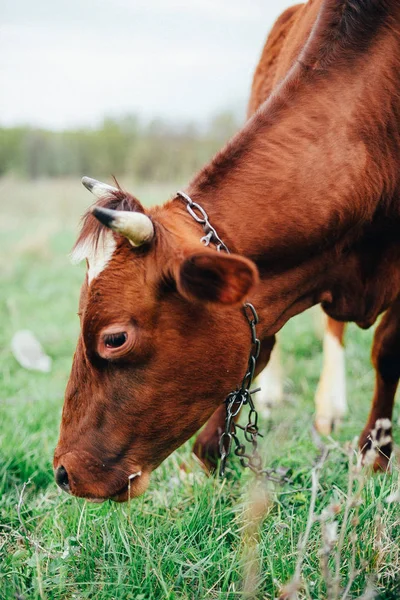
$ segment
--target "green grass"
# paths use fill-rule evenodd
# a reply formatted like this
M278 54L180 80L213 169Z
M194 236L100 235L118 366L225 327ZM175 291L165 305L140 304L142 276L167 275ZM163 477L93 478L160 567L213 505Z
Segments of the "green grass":
M231 460L227 481L206 477L190 456L190 442L174 454L155 472L148 493L127 505L91 505L58 492L53 479L51 463L58 432L64 390L78 333L77 300L84 269L70 265L66 256L73 243L77 221L90 199L77 181L22 183L9 180L0 182L1 219L0 252L1 285L0 308L0 598L49 599L227 599L242 598L244 576L254 565L259 574L258 587L248 594L248 598L277 598L283 585L292 579L298 555L298 542L306 526L311 495L311 470L319 454L311 435L313 397L321 363L321 344L316 335L312 313L304 314L287 324L282 335L287 397L283 405L274 409L270 421L260 423L265 435L262 445L266 465L290 467L293 484L270 490L270 505L259 527L248 523L248 496L254 479L240 470L235 459ZM347 585L351 571L351 556L354 551L356 575L348 598L359 598L368 586L374 586L380 599L400 598L400 505L386 503L385 498L399 486L399 470L395 460L394 474L366 477L359 503L350 510L340 562L342 586ZM339 434L321 471L316 503L316 515L333 503L340 505L335 519L342 524L349 474L346 444L361 432L369 409L374 375L368 358L373 332L362 332L352 325L347 332L347 369L350 412ZM51 374L31 373L20 368L10 353L10 341L15 330L31 328L54 360ZM301 569L304 584L298 598L327 598L325 577L321 570L321 522L314 522ZM133 189L139 197L152 202L165 200L172 189ZM186 461L193 474L181 479L179 466ZM329 562L332 569L337 548L334 543ZM355 488L364 476L357 475ZM400 418L397 406L395 420Z

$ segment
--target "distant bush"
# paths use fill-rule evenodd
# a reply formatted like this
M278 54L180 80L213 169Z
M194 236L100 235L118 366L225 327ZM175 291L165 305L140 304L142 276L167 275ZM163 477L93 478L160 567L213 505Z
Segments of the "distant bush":
M155 120L146 124L141 123L134 115L117 119L105 118L101 126L94 129L89 128L69 130L60 132L26 127L0 128L0 176L11 173L28 178L51 177L90 174L94 176L129 175L141 181L166 181L184 178L198 170L240 127L237 120L230 112L218 114L206 127L200 127L193 124L174 125L161 120Z

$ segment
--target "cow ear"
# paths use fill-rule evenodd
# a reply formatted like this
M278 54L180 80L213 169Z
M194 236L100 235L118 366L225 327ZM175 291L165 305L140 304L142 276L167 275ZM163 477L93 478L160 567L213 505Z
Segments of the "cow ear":
M258 281L258 275L256 267L250 260L237 255L231 255L207 251L188 256L181 264L176 277L178 290L182 295L190 300L194 300L232 305L243 301L252 288Z

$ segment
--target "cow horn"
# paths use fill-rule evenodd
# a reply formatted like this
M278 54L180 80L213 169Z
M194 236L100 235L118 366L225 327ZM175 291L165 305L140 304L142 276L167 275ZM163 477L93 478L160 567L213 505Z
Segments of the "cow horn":
M92 206L91 212L102 224L127 238L133 246L137 247L151 241L154 235L154 228L151 219L142 213L127 211L121 211L113 210L96 206ZM118 192L118 189L109 185L85 176L82 179L82 184L99 199L101 199L110 194Z
M100 199L110 194L118 191L118 189L109 185L96 180L86 176L82 178L82 184L99 199Z
M143 213L127 211L120 211L94 206L91 210L92 213L102 224L127 238L133 246L137 247L142 245L151 241L154 236L154 228L151 219Z

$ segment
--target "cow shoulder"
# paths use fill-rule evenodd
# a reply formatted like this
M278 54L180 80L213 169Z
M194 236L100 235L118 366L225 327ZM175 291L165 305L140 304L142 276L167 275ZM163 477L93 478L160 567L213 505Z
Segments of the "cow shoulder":
M325 69L333 65L342 65L344 59L351 60L368 51L384 26L390 27L393 21L393 17L400 14L400 10L397 0L323 0L308 43L301 57L302 62L313 68Z

